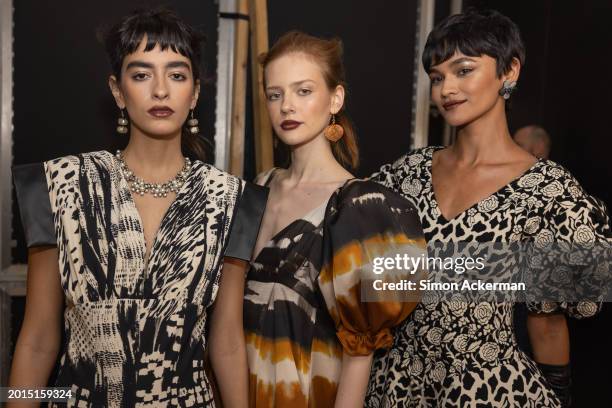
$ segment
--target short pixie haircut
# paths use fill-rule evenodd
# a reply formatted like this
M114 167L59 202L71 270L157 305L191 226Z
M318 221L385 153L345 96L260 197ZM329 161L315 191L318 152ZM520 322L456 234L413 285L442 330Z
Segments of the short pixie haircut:
M429 35L422 56L422 63L425 70L428 74L434 66L440 64L451 58L457 52L474 57L485 55L495 59L497 75L500 76L509 71L513 58L517 58L522 65L525 59L525 49L517 25L507 17L494 10L479 10L471 8L462 13L449 16L436 25Z
M120 80L122 63L126 56L136 51L145 35L148 40L144 51L151 51L158 44L163 51L169 48L173 51L186 57L190 60L194 79L198 80L201 74L200 69L201 48L203 44L204 36L182 20L172 11L163 7L146 10L137 10L126 16L118 23L107 30L101 32L100 36L110 60L111 67L114 75Z

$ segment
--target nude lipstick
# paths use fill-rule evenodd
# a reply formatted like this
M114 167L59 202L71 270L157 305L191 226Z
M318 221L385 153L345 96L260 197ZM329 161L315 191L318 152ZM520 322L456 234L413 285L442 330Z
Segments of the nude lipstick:
M467 101L465 100L452 100L443 104L443 108L447 111L454 109L465 102Z

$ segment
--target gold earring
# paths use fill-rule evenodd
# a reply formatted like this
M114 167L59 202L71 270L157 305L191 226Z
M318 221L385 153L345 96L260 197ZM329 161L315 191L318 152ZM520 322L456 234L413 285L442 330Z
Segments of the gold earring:
M191 134L196 134L200 131L198 126L199 122L198 119L194 118L194 112L192 108L190 115L192 117L187 121L188 129Z
M336 123L335 114L332 114L331 123L325 128L324 133L325 137L332 142L336 142L344 136L344 130L342 126Z
M116 129L119 134L126 134L128 133L128 129L127 124L128 126L128 121L125 117L123 109L120 109L121 115L121 116L118 120L118 125Z

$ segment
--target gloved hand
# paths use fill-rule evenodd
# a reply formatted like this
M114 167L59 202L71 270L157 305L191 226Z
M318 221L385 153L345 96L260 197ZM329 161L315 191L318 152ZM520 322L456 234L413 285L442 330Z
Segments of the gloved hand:
M570 364L564 365L558 365L542 364L535 362L561 402L563 408L569 408L571 405L571 368Z

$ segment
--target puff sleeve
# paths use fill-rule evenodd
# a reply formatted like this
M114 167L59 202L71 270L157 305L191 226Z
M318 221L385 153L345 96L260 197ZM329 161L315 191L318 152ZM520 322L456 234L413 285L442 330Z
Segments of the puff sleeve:
M43 163L37 163L15 166L12 171L18 205L26 240L27 247L46 246L56 246L57 244L54 223L45 171Z
M420 257L427 251L422 229L417 212L407 200L382 186L370 181L355 181L336 191L331 197L326 210L323 229L323 265L318 282L328 310L335 323L338 338L348 355L367 355L379 348L388 348L393 340L391 329L404 321L416 306L418 299L418 292L391 290L373 290L375 280L393 283L415 281L424 272L417 268L396 268L377 275L372 267L379 264L377 260L402 256Z
M531 313L545 313L566 312L570 317L579 318L591 317L601 310L602 303L610 294L610 286L612 282L612 235L609 218L604 202L585 193L575 180L570 179L564 191L555 201L541 228L535 237L534 251L535 255L530 257L529 266L532 278L542 295L540 299L530 299L527 305Z
M228 243L224 254L225 256L250 261L253 249L255 245L263 215L266 207L268 192L268 188L247 182L244 182L244 187L238 203L232 224Z

